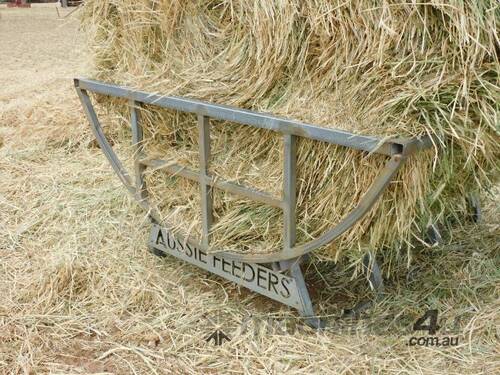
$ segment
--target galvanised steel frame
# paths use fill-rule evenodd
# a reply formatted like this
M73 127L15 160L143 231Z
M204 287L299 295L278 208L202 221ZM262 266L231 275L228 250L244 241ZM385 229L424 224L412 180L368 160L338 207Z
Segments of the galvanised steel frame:
M346 131L320 127L263 113L181 97L153 94L111 84L85 79L74 79L75 87L99 145L123 184L144 209L148 210L154 224L150 245L157 250L168 251L167 247L157 243L154 236L161 232L159 214L148 202L148 192L143 177L146 168L162 169L167 172L199 183L201 196L202 237L200 241L175 235L179 243L187 243L203 252L210 250L210 231L212 224L213 196L212 192L214 188L242 196L283 210L284 220L283 246L281 251L267 254L248 254L226 251L217 252L217 256L229 261L250 264L272 265L273 272L289 272L297 292L297 300L290 303L272 295L268 296L298 309L303 316L309 317L309 324L317 326L321 323L316 319L300 267L300 261L310 252L333 241L349 229L366 214L381 195L406 159L417 151L431 147L433 141L428 137L405 139L401 138L388 140L370 136L357 135ZM296 179L297 137L329 143L371 153L386 155L389 159L380 173L355 208L334 227L319 237L304 244L296 245ZM284 182L281 199L275 198L272 194L210 176L209 172L210 154L210 118L229 121L282 134L284 145ZM145 158L142 142L143 134L139 119L139 108L144 104L196 114L198 118L200 171L196 171L179 165L173 165L162 160L149 160ZM135 184L107 141L89 96L89 92L127 99L131 109L132 142L135 148ZM380 291L383 287L380 271L374 259L366 257L364 261L371 264L370 281L373 287ZM239 282L252 290L262 293L254 284ZM213 267L209 271L218 273Z

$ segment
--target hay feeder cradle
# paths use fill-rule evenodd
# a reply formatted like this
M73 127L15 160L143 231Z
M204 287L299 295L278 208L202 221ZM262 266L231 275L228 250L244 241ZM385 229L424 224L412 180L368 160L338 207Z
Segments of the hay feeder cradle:
M376 137L358 135L341 130L324 128L266 114L182 97L165 96L139 91L116 85L85 79L74 79L75 87L95 136L103 152L121 181L142 207L148 212L152 222L152 228L148 247L156 255L163 256L169 254L298 310L308 324L314 327L322 327L324 322L315 315L313 307L300 265L310 252L333 241L357 223L370 209L384 191L406 159L418 151L433 146L430 137L383 140ZM366 152L382 154L388 157L388 161L356 207L334 227L317 238L301 245L296 245L296 137L308 138L321 142L326 142ZM283 134L284 154L282 199L277 199L268 193L210 176L209 172L210 152L210 118L229 121ZM210 246L210 230L212 223L213 188L228 192L282 209L284 214L283 233L284 242L281 251L267 254L243 254L229 251L207 252ZM200 171L196 171L160 160L149 160L145 158L142 144L143 136L138 109L144 104L152 105L198 115ZM199 183L201 198L202 237L201 242L170 233L168 228L161 226L158 213L148 202L148 191L143 176L147 168L161 169L167 172ZM135 179L131 178L116 155L106 138L93 107L89 92L128 100L131 111L132 144L134 148ZM367 268L371 287L380 295L383 291L383 281L380 269L373 256L369 254L364 257L363 262ZM439 232L431 225L430 237L440 238ZM479 219L480 209L476 204L475 214Z

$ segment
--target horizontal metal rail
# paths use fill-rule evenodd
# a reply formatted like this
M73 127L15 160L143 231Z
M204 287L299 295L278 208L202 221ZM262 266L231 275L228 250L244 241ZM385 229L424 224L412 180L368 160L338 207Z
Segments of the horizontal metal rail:
M202 181L209 186L234 194L243 196L250 199L278 208L283 208L283 201L272 196L271 194L247 187L231 182L222 180L212 176L203 176ZM140 164L156 170L163 170L174 176L179 176L194 181L200 181L199 173L195 170L162 160L156 159L152 160L145 159L140 160Z
M385 140L377 137L359 135L339 129L333 129L320 127L263 113L256 112L229 106L210 103L194 99L172 96L167 96L139 91L128 88L85 79L75 79L75 86L95 93L128 99L138 102L190 113L200 114L214 119L225 120L251 126L321 141L363 151L379 153L390 156L402 152L404 140L398 141Z
M263 263L277 262L297 258L332 241L354 226L374 205L407 157L417 151L431 146L433 141L428 137L385 141L379 138L358 135L341 130L323 128L266 114L179 97L157 95L96 81L75 79L75 86L93 131L99 144L121 181L156 221L160 222L159 212L147 202L147 190L144 178L145 168L162 169L173 175L177 175L199 183L201 196L202 236L201 243L178 235L179 239L205 250L210 250L210 229L212 225L213 197L212 188L216 188L282 209L284 214L284 242L282 251L266 254L244 254L235 252L221 251L222 257L246 262ZM296 165L297 153L296 140L297 136L330 143L358 150L386 155L391 157L381 172L360 200L357 206L340 221L336 226L319 237L304 244L296 245ZM210 118L225 120L278 132L283 135L284 167L282 200L275 198L272 194L231 182L222 180L209 175L210 151ZM161 160L149 160L145 158L142 143L142 128L140 124L138 107L143 104L148 104L191 113L197 113L198 117L200 170L197 171ZM106 139L87 91L101 94L128 99L131 106L131 122L133 137L132 142L136 150L135 161L136 180L134 184Z

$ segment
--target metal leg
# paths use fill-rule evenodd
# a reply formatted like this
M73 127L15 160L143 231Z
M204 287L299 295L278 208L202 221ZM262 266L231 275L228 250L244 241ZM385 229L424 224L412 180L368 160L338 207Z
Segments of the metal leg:
M290 270L290 275L295 279L301 301L301 308L298 309L300 314L304 317L306 324L313 328L318 329L325 328L325 322L315 315L313 307L306 284L298 260L291 265Z
M315 329L321 329L325 327L325 322L315 315L314 309L309 294L300 265L305 260L301 257L284 261L272 263L273 269L281 272L289 270L290 275L295 281L297 286L299 297L301 302L301 306L298 310L301 316L305 318L306 324Z
M161 258L166 257L167 255L166 253L152 246L148 246L148 251L152 254Z
M296 183L297 177L296 173L297 155L297 141L295 136L290 134L285 134L283 139L284 145L284 163L283 208L284 218L284 252L288 251L294 247L296 243ZM299 255L299 257L273 263L273 268L282 271L288 270L296 283L301 307L297 309L305 319L306 324L316 329L324 328L325 324L320 318L315 315L313 307L300 265L303 260Z
M370 252L364 256L363 261L363 266L367 269L369 273L368 277L371 289L375 292L377 299L380 299L383 295L385 288L382 275L381 270L375 258Z
M478 223L481 221L482 217L482 211L478 193L472 193L468 195L468 199L467 199L470 212L470 217L474 223Z
M370 287L374 292L377 301L383 298L385 288L382 275L381 270L375 258L370 252L363 257L363 267L367 270L368 274L368 279ZM357 317L362 312L373 306L373 301L367 300L363 300L358 303L351 309L345 309L343 316L346 317Z
M436 224L432 224L427 227L426 235L426 239L429 243L429 244L433 246L442 243L442 236Z

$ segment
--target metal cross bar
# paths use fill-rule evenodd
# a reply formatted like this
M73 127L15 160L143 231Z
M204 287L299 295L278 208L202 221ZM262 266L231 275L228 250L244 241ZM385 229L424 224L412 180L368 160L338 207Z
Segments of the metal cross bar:
M283 207L283 201L274 197L272 194L231 182L212 176L203 176L204 182L212 187L234 194L242 196L274 207L281 208ZM192 169L162 160L154 159L152 160L146 159L138 161L143 165L153 169L159 169L164 170L173 175L177 175L194 181L200 181L199 173Z

